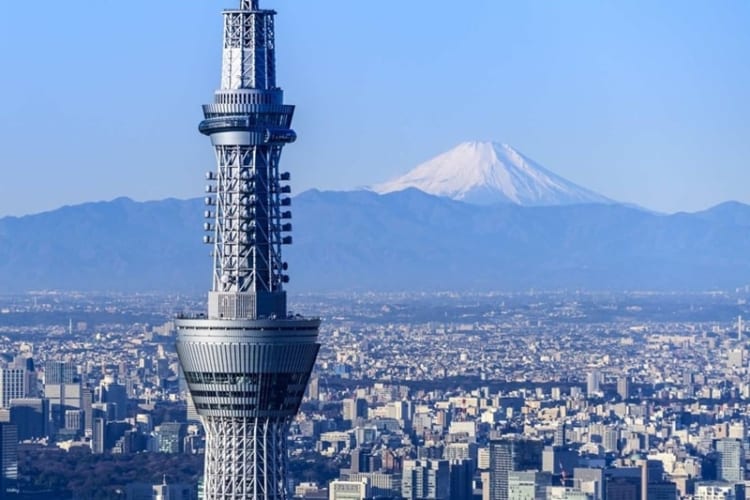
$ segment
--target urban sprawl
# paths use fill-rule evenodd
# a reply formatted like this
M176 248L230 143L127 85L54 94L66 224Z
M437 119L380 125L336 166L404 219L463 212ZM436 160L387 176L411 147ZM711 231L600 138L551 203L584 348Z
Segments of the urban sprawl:
M741 317L750 317L747 288L733 291L689 294L542 292L482 294L360 294L293 297L294 312L322 315L321 350L299 414L292 423L289 444L289 493L296 498L365 499L637 500L744 500L750 400L749 335ZM153 294L117 295L41 292L0 298L0 498L49 498L200 499L204 432L188 393L175 350L173 317L206 309L202 298ZM109 476L73 480L74 469L61 467L66 457L107 468ZM137 460L154 459L144 477L131 473Z

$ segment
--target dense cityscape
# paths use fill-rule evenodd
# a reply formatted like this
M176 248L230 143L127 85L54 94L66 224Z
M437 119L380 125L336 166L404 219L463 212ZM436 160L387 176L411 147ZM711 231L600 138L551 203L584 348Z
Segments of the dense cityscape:
M504 142L466 141L402 175L352 192L309 191L298 197L303 217L292 216L292 177L281 152L297 140L294 100L287 100L277 74L277 40L276 11L255 0L236 0L222 12L221 69L197 130L210 141L215 162L206 173L203 199L146 203L122 199L46 215L1 218L0 361L0 499L35 500L400 500L747 500L750 422L750 287L725 289L747 281L749 208L733 201L693 214L666 215L624 201L623 190L605 196L559 176ZM397 10L366 5L362 20L341 8L315 7L314 22L289 15L293 94L312 111L297 123L318 149L303 149L294 176L313 158L328 164L340 149L335 182L344 182L344 170L404 161L425 142L443 143L455 134L498 131L529 144L554 136L545 155L600 173L599 187L641 177L632 185L662 203L666 186L688 199L690 178L710 164L712 177L730 179L731 151L709 136L742 136L742 79L722 77L720 57L743 45L733 38L716 43L706 25L723 34L734 19L694 14L697 30L665 25L650 8L629 16L626 10L584 15L534 6L524 32L517 7L503 4L485 33L481 28L492 9L420 6L414 21L401 24L412 4ZM33 92L26 98L13 87L10 125L33 139L5 134L22 157L3 161L34 173L35 190L11 188L47 204L40 179L55 180L55 192L94 180L127 191L130 180L105 177L129 162L166 173L171 165L206 162L180 136L167 137L188 123L154 82L169 82L168 95L187 97L187 87L202 87L203 43L176 37L171 28L193 35L204 15L189 23L184 6L144 18L101 12L81 30L61 11L37 16L19 54L56 53L28 69L8 74L45 76L12 83ZM38 103L55 130L54 162L27 159L40 143ZM64 73L84 75L85 100L107 112L92 114L66 91ZM145 176L129 164L126 173L141 187L178 186L173 174ZM185 237L184 224L202 227L206 269L198 270L199 251ZM158 102L137 101L137 120L116 105L146 89ZM624 161L620 175L601 166L593 150ZM101 176L75 174L84 156L94 159ZM694 182L693 191L738 193L717 184ZM741 173L747 151L739 139L732 174ZM356 141L324 123L328 118L359 132ZM63 43L78 30L88 38L73 51ZM288 262L315 273L295 282ZM633 93L664 81L662 96ZM659 27L655 45L637 16ZM97 137L98 128L117 138L117 150ZM708 74L713 84L696 92L697 74ZM694 93L693 110L671 98ZM686 122L710 124L710 132L684 129ZM208 289L191 295L177 290L192 290L205 276ZM349 71L355 61L370 61L363 74ZM137 45L162 58L150 65ZM98 79L115 72L123 88ZM684 147L699 139L704 158ZM358 37L375 43L366 50L355 48ZM317 88L313 76L336 74ZM689 71L664 71L683 60ZM710 119L694 107L720 110ZM709 58L697 65L704 40ZM64 173L64 180L44 172L51 167ZM628 130L612 126L628 115ZM131 292L71 292L72 288ZM79 71L76 58L94 57ZM574 79L565 83L564 67L572 68ZM365 292L397 289L433 292ZM57 36L46 19L66 32ZM427 60L441 61L431 74ZM526 46L545 47L526 56ZM127 35L117 32L122 17Z
M298 498L528 499L633 500L744 498L745 458L749 444L746 404L750 396L747 332L740 317L750 317L747 288L735 291L687 294L643 293L380 294L296 296L290 301L293 312L308 315L322 313L321 350L300 411L292 425L288 489ZM106 295L41 292L0 298L2 368L0 409L3 491L8 498L200 498L205 435L188 395L175 350L174 317L205 308L200 296Z

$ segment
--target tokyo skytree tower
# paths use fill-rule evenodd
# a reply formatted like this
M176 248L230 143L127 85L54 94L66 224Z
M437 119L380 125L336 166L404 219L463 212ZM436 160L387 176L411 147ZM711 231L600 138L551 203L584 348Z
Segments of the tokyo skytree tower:
M283 146L296 140L296 134L291 128L294 106L284 104L282 91L276 84L274 11L261 9L257 0L242 0L239 9L224 11L223 54L221 84L212 104L203 105L205 119L200 123L199 132L210 137L216 156L216 169L207 174L204 242L213 246L212 287L208 295L208 315L177 320L177 350L190 393L207 433L204 488L206 500L263 499L286 499L287 435L289 424L297 413L320 346L317 342L319 320L288 315L284 285L288 280L287 265L282 258L282 247L292 243L289 174L278 169Z

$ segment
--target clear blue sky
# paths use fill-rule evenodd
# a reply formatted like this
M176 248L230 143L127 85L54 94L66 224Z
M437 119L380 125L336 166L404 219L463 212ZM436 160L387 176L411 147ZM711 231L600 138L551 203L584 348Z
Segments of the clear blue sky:
M345 189L382 182L467 139L507 142L557 173L610 197L664 211L698 210L732 198L750 204L750 3L745 0L512 1L490 0L380 0L261 0L261 5L277 10L279 80L290 103L298 105L295 125L300 140L285 150L284 167L292 171L296 193L308 188ZM0 25L2 119L0 123L0 215L31 213L73 203L129 196L139 200L201 195L203 172L214 166L209 140L197 134L201 103L209 102L219 81L221 8L234 7L240 0L10 1L3 3Z

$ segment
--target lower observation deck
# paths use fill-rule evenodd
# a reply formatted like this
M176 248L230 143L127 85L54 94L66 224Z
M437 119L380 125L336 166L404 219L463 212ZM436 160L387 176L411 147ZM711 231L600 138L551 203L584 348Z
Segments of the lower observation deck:
M292 418L298 409L320 346L317 341L320 320L289 318L284 319L238 320L210 319L177 319L177 349L187 383L198 413L205 417L253 418L285 421Z

